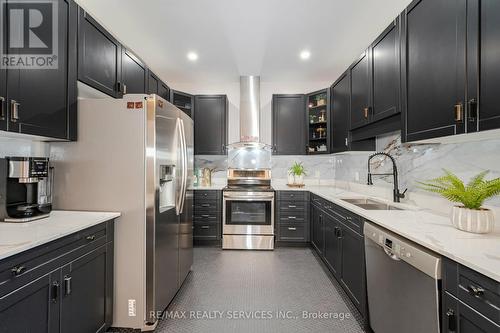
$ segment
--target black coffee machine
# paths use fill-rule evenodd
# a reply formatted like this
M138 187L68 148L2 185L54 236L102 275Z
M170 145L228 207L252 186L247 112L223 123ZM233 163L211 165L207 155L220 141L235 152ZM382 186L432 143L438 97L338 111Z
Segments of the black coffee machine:
M53 170L49 165L49 158L25 157L7 157L0 160L0 221L7 222L26 222L43 218L49 216L52 206L52 188Z

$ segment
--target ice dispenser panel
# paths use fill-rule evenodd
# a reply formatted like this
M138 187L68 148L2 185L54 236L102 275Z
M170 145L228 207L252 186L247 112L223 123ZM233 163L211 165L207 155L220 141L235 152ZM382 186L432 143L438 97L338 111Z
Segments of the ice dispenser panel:
M175 165L160 165L159 168L159 204L160 211L164 211L175 206L175 184L174 179L175 169Z

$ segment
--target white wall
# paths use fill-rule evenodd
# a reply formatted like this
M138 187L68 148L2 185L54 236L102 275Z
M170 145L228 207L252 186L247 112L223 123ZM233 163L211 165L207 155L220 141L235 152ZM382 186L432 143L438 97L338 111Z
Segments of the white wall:
M272 98L272 94L285 94L306 93L329 87L332 82L261 82L261 93L260 95L261 109L260 130L261 142L271 144L272 134L272 124L271 120ZM239 104L240 86L238 81L231 83L218 84L202 83L175 83L170 86L174 89L183 91L193 94L227 94L229 102L229 120L228 133L229 143L239 142Z

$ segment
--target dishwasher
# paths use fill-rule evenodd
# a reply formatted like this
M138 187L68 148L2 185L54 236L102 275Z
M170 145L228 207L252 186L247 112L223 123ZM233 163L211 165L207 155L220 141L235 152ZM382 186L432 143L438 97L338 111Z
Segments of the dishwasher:
M387 230L365 222L364 227L368 306L370 326L375 333L431 333L440 331L440 300L441 257L434 253L410 241Z

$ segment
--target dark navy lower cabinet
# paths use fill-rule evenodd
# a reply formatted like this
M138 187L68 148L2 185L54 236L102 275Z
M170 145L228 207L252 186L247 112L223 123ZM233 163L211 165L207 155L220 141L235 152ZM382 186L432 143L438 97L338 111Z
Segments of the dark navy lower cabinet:
M366 282L363 225L364 222L362 218L314 194L311 194L310 206L311 208L311 227L312 237L311 242L313 247L326 265L332 274L338 281L346 293L365 320L367 319Z
M194 194L193 239L195 245L218 245L221 243L222 235L222 192L219 190L195 190Z
M0 261L0 332L17 333L45 332L50 333L66 332L79 333L105 332L112 324L113 306L113 235L114 221L111 220L10 257Z
M500 283L489 278L475 271L446 258L443 261L443 281L442 304L442 333L449 333L454 332L463 333L500 333Z
M309 192L305 191L276 191L276 198L275 230L276 240L279 245L291 246L300 245L307 245L310 240L309 207Z

